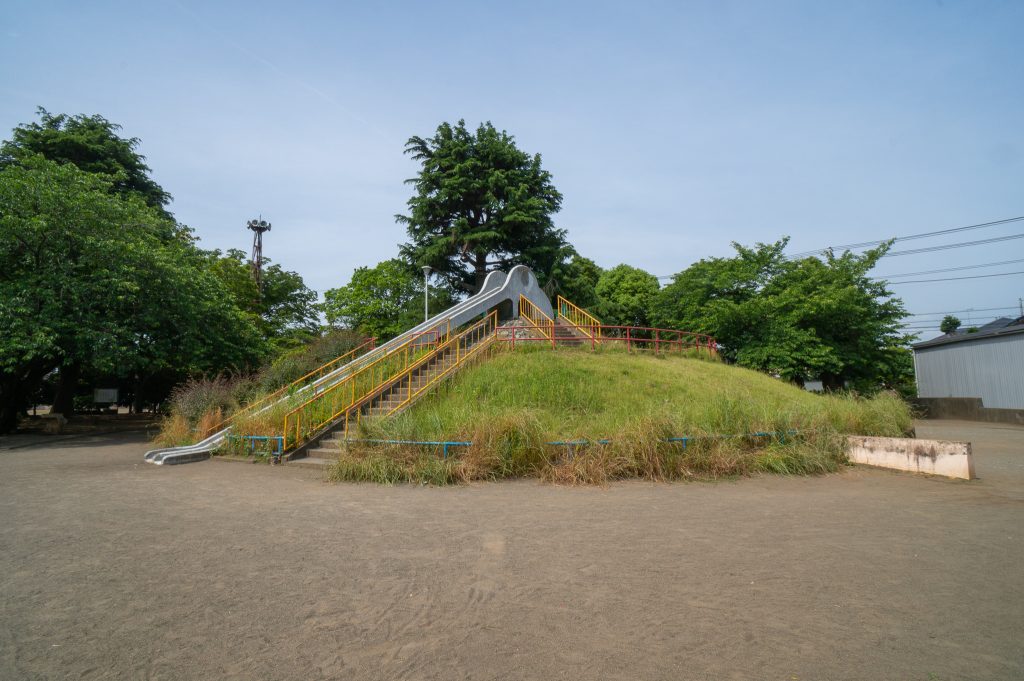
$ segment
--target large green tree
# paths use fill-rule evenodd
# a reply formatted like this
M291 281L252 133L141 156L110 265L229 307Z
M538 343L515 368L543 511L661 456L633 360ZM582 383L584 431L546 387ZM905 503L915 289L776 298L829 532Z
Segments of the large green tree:
M599 278L596 287L597 302L595 310L603 324L645 327L650 325L649 312L659 289L659 283L655 276L641 269L621 264L602 273Z
M374 267L361 267L355 270L349 284L325 292L325 299L321 307L330 326L353 329L382 340L391 338L415 326L423 320L423 280L404 260L392 259L380 263ZM444 286L430 288L430 310L433 314L451 305L454 300L450 291Z
M408 182L415 187L415 195L408 201L409 215L397 215L396 219L407 227L410 241L402 247L402 255L417 266L430 265L453 289L474 292L480 290L488 271L524 264L541 273L549 272L559 259L565 244L565 231L554 227L552 216L560 210L562 196L554 187L550 173L543 169L540 154L530 155L516 147L514 138L505 131L497 131L490 122L480 125L473 133L461 119L456 125L441 124L432 138L410 137L405 151L421 164L420 173Z
M13 130L11 139L0 144L0 168L19 163L37 154L60 164L69 163L86 172L106 174L112 178L112 190L122 194L140 196L146 204L163 212L171 200L171 196L150 177L150 169L145 162L145 157L138 153L139 138L122 138L118 133L122 127L98 115L80 115L52 114L40 107L38 111L39 121L18 126Z
M557 262L549 273L540 275L545 280L544 289L554 303L556 295L560 295L583 309L591 309L596 307L598 300L596 289L603 271L594 261L580 255L570 246L566 246L564 257Z
M196 250L189 235L136 195L114 192L112 182L103 175L83 172L72 164L59 164L35 156L0 169L0 430L10 430L41 378L57 369L63 386L54 402L55 412L70 413L70 389L83 371L142 373L170 369L184 374L255 365L264 352L262 340L220 281L207 270L205 256Z
M265 339L275 345L293 345L299 341L308 341L318 333L319 325L316 303L316 292L308 288L299 274L285 270L267 258L263 258L262 290L258 289L253 278L251 266L245 253L238 249L231 249L224 253L215 250L209 253L211 270L230 292L236 305L253 316L254 323L260 330Z
M889 245L858 254L847 252L837 256L829 252L822 258L786 259L783 253L788 240L747 248L734 243L737 255L731 258L713 258L700 261L675 276L671 284L661 290L651 310L656 324L711 334L718 340L725 358L800 383L819 378L827 390L848 387L868 391L881 387L902 388L911 377L909 345L911 337L900 331L900 321L906 314L902 301L892 296L885 283L868 275Z

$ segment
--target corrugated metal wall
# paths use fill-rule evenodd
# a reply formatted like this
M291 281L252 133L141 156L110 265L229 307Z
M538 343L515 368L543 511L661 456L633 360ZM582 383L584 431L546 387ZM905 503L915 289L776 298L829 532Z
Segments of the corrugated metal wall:
M1024 409L1024 333L1001 337L985 338L915 350L915 365L919 397L961 397L982 398L985 407L998 408Z

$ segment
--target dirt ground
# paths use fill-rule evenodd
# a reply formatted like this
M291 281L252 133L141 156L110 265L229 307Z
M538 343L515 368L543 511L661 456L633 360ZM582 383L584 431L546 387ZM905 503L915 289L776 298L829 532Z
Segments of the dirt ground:
M528 481L447 488L325 484L309 469L211 461L171 467L144 464L142 434L0 441L0 679L593 679L968 680L1024 679L1024 427L935 420L920 424L919 436L973 441L978 481L960 482L864 468L813 478L760 477L728 482L685 484L622 483L605 488L565 488Z

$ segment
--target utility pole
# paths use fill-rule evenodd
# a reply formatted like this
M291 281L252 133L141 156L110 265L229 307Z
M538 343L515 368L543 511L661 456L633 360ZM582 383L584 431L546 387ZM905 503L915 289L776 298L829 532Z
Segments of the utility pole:
M431 271L431 266L423 266L422 268L424 275L424 322L428 321L429 317L428 295L429 289L429 275Z
M259 294L262 295L262 266L263 262L262 253L262 237L263 233L271 230L271 224L263 220L261 215L259 218L248 221L247 228L254 232L252 252L250 260L253 276Z

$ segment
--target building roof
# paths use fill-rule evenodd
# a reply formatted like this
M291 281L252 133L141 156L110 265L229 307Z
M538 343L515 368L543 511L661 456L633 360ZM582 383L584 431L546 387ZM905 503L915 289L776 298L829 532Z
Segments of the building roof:
M1014 318L1003 317L988 323L978 328L976 332L970 333L965 330L959 329L951 333L940 336L934 339L911 345L913 349L924 349L942 345L971 341L993 337L1024 333L1024 317Z

